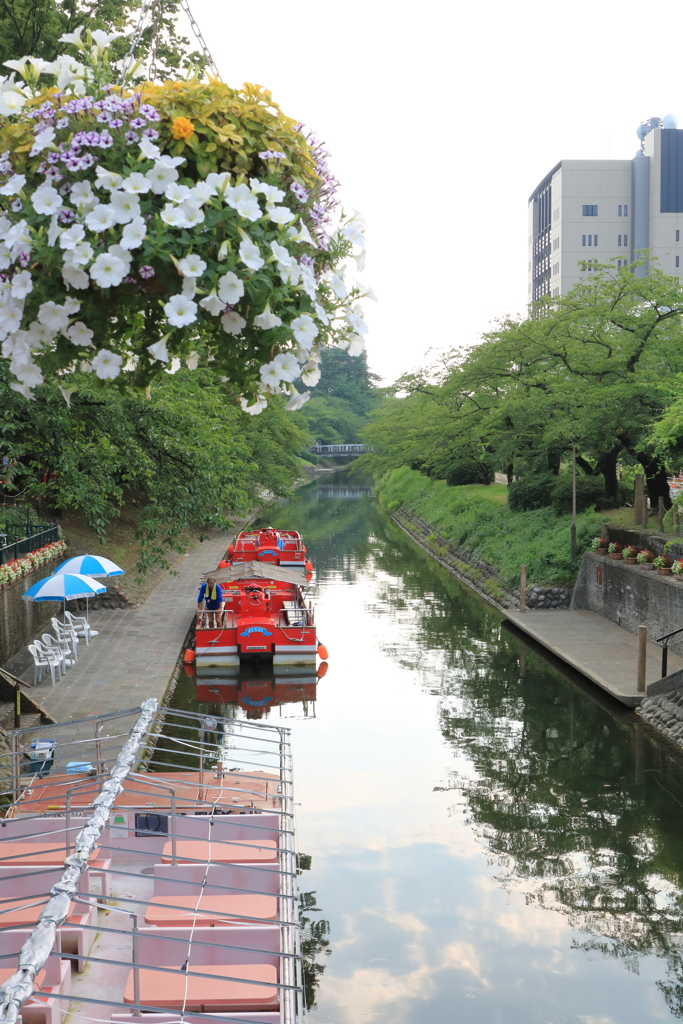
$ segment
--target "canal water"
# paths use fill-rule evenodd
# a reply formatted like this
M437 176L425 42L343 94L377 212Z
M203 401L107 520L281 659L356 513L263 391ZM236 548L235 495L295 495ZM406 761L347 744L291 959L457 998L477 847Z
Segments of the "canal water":
M210 691L183 677L174 696L175 705L283 723L293 729L299 849L311 859L302 861L312 1022L359 1024L637 1024L683 1018L683 759L624 708L552 666L505 628L500 615L429 558L386 517L363 485L343 473L309 484L261 520L303 532L317 573L314 591L319 636L329 649L329 672L321 679L275 681L258 672Z

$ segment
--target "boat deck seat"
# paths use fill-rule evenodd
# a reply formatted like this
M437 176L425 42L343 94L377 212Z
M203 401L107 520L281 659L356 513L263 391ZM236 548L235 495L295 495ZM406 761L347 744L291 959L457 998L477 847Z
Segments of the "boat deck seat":
M59 846L57 842L49 843L27 843L10 841L0 843L0 866L25 865L35 866L62 865L67 855L66 846ZM98 857L99 849L95 847L90 858L91 862ZM69 852L73 853L73 846Z
M145 924L169 927L181 927L190 925L194 922L198 926L212 926L231 923L244 924L248 922L259 923L269 923L277 918L277 897L272 895L247 895L241 894L227 895L202 894L189 896L171 895L153 897L145 912Z
M220 843L201 840L176 840L176 859L178 863L189 862L214 863L259 863L276 861L278 856L276 843L271 840L240 840L238 844ZM163 847L161 863L172 863L172 844L169 840Z
M194 1010L200 1012L273 1010L279 1006L279 989L267 987L278 983L275 967L265 964L245 964L190 968L187 973L169 974L140 968L140 1004L165 1008ZM128 977L124 995L124 1002L133 1003L134 982L132 969ZM215 979L193 976L195 972L223 976Z

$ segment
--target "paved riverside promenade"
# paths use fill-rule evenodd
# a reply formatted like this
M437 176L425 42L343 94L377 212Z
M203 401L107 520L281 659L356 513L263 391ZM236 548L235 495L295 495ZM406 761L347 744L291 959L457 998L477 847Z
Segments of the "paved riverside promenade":
M627 706L636 707L647 694L637 692L637 676L638 640L636 635L613 623L594 612L579 610L544 610L523 612L506 610L505 618L561 659ZM647 654L646 687L661 678L661 646L648 641ZM669 650L667 670L669 674L683 668L683 659Z
M122 710L139 706L143 700L153 697L162 702L165 695L183 643L193 622L201 573L216 568L235 534L214 531L208 540L198 544L175 565L178 576L166 574L141 607L94 611L89 615L90 625L100 633L87 646L81 638L78 660L53 688L49 672L37 686L27 686L26 691L59 723ZM93 727L91 723L72 730L65 730L70 740L93 737ZM116 756L123 739L109 744L104 757ZM124 729L108 726L103 731L104 736L127 730L133 725L129 719ZM33 683L32 667L21 675L22 681ZM55 603L55 616L61 616L61 607ZM78 759L78 752L74 749L73 760ZM86 756L92 758L91 749Z

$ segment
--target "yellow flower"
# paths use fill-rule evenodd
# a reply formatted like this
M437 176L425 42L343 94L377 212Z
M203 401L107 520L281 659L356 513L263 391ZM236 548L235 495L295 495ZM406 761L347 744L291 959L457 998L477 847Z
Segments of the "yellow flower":
M184 117L176 117L172 123L172 132L173 138L177 140L189 138L194 132L194 127L192 122L188 119Z

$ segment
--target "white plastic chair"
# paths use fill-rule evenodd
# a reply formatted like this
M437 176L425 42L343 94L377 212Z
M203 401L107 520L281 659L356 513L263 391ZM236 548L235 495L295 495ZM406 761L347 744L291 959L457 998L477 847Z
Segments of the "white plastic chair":
M78 660L79 648L79 643L77 634L74 627L60 622L57 618L53 617L51 623L58 640L67 640L70 645L72 651L75 659Z
M35 644L31 644L27 646L33 658L34 664L34 686L42 680L45 668L49 668L52 680L52 686L56 685L56 675L59 671L59 666L55 658L45 654L37 648Z
M90 638L97 636L99 631L93 630L85 617L77 616L65 610L65 618L74 628L78 636L86 639L86 645L89 645Z
M39 653L42 657L50 659L54 661L56 666L58 681L66 671L63 654L60 649L45 645L42 641L36 638L33 643Z
M41 638L44 646L56 653L61 654L62 659L65 670L73 666L76 660L71 650L68 640L55 639L50 633L44 633Z

